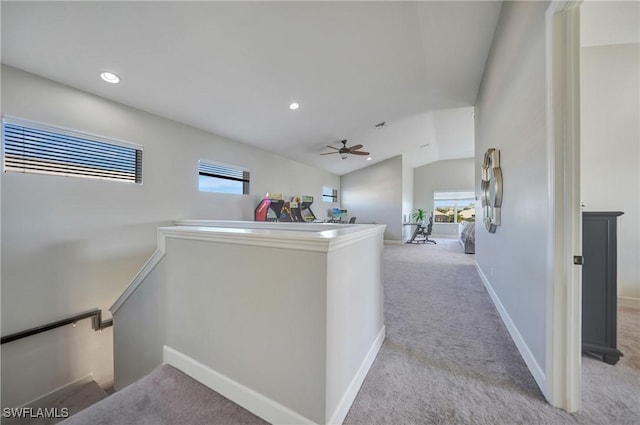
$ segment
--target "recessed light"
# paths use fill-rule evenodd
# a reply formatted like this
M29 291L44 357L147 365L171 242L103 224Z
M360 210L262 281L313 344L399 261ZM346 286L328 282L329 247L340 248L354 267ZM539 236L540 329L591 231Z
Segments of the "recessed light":
M299 104L295 102L292 102L289 106L289 107L291 110L295 110L299 108Z
M109 72L102 72L100 75L102 79L106 82L114 84L119 83L120 79L116 74Z
M370 157L369 157L365 160L370 161L373 159Z

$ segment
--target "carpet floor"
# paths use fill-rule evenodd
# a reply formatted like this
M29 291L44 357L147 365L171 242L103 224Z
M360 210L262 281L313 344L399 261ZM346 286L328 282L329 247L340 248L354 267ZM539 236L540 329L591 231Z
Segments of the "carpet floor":
M543 425L572 424L615 425L640 424L640 311L620 308L619 321L619 345L624 355L617 365L611 366L597 359L583 357L583 408L578 414L570 414L549 405L538 388L502 322L474 267L474 255L465 255L456 240L438 239L438 245L389 245L384 248L385 317L387 337L344 423L348 425L367 424L466 424L491 425L538 424ZM169 366L162 366L148 376L65 421L64 425L98 424L155 425L194 424L264 424L262 420Z
M640 424L640 311L621 309L619 338L621 351L626 354L615 367L596 359L583 356L583 408L578 414L570 414L548 405L511 339L475 269L473 255L464 255L457 240L437 239L439 245L415 245L385 246L384 259L386 339L344 423L349 425L362 424L477 424L496 425L527 424Z

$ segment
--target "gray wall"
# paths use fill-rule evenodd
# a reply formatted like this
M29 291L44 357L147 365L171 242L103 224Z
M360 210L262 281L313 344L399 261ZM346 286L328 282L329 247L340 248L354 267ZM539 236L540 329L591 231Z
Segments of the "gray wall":
M178 218L251 220L259 198L269 191L293 195L312 194L321 206L322 185L340 188L339 177L276 155L125 106L3 65L2 70L2 113L13 116L139 144L144 147L143 184L137 185L77 178L3 172L2 183L2 335L15 332L95 307L108 309L156 247L156 228ZM112 336L109 330L102 334L76 329L56 331L2 346L2 406L16 406L92 372L98 382L108 381L112 375ZM198 192L197 162L200 158L245 166L251 170L251 196ZM322 216L326 207L317 209Z
M402 198L402 211L403 217L406 215L410 215L414 210L414 168L410 165L408 160L407 155L402 155L402 171L403 175L402 180L402 187L403 191Z
M476 170L480 169L485 151L489 148L500 149L504 182L504 194L502 206L502 223L495 234L489 234L481 225L476 230L476 260L517 330L534 360L542 371L546 370L545 356L547 347L546 331L547 285L548 183L546 132L545 12L548 2L504 2L483 78L475 111L475 134ZM479 179L475 190L479 194Z
M466 158L464 159L458 159L437 161L414 169L414 202L415 208L422 208L432 213L434 210L433 195L435 191L449 191L474 190L476 186L476 180L480 180L480 168L476 170L474 158Z
M640 141L640 44L630 44L581 48L581 199L585 206L584 211L623 211L624 215L618 218L618 294L621 298L620 302L640 307L640 269L638 262L640 255Z
M386 224L387 226L384 236L384 240L402 241L403 175L403 164L401 155L392 158L373 165L342 176L341 180L342 208L347 209L349 216L357 216L357 223L371 223Z

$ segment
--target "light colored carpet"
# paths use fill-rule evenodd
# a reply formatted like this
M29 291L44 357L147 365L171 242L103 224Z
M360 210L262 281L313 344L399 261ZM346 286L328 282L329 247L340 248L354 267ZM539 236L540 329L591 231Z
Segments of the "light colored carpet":
M615 425L640 424L640 311L622 309L619 318L619 345L625 355L615 367L593 358L583 358L583 410L573 416L546 403L499 317L473 265L474 255L462 254L462 248L456 240L438 239L438 245L387 245L384 251L385 309L387 337L345 421L347 425L368 424L484 424L491 425L538 424L542 425L573 424ZM148 376L66 421L64 425L98 424L103 425L263 424L262 420L170 367L161 367Z
M640 369L638 365L639 342L638 337L640 313L633 310L622 310L620 340L620 347L625 355L615 367L593 358L583 358L583 408L580 413L572 415L551 406L545 401L502 322L474 267L474 255L464 255L456 240L437 239L439 245L417 245L385 246L384 259L386 340L346 419L344 424L485 424L489 425L532 424L640 424Z
M201 425L224 424L266 424L266 422L222 396L206 387L173 367L163 364L150 374L83 411L63 421L59 425Z

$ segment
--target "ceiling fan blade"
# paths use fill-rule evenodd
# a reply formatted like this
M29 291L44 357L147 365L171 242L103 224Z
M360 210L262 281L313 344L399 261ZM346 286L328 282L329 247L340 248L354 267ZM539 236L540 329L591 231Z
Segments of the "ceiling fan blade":
M350 147L347 148L351 151L357 150L363 147L363 145L362 144L358 144Z
M335 151L337 152L335 152L321 153L320 155L336 154L340 152Z
M369 152L359 151L351 151L350 154L361 155L365 155L365 156L370 154Z
M328 147L332 149L339 150L339 148L336 148L332 146L328 145L325 145Z

